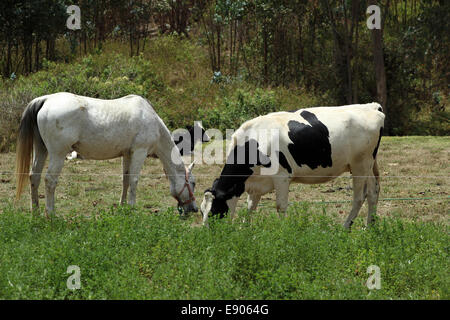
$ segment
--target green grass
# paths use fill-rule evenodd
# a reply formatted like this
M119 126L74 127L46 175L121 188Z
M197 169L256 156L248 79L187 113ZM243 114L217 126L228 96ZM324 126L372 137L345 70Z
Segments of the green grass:
M365 229L366 205L361 210L349 234L341 226L350 209L351 199L350 179L346 175L324 185L291 185L288 201L298 203L290 206L287 219L278 218L275 213L274 194L264 195L259 211L249 216L241 209L235 222L211 220L209 229L200 227L200 214L195 214L185 220L179 219L159 159L147 159L139 182L136 208L116 207L121 193L121 159L102 161L67 161L56 190L56 217L52 222L40 217L32 219L29 210L29 192L14 206L12 201L15 190L14 153L0 154L0 299L308 299L450 299L448 204L448 157L450 141L448 137L383 137L378 154L381 177L381 198L434 198L430 200L406 201L380 201L378 205L378 220L374 228ZM196 196L200 205L203 192L220 173L222 166L197 163L194 173L197 178ZM72 291L66 288L67 268L70 264L81 267L81 290ZM380 266L382 290L370 290L364 285L368 278L367 269L371 265ZM44 182L40 185L41 211L44 206ZM305 200L330 202L326 204L304 203ZM239 207L245 206L245 201L240 201Z
M239 215L248 222L212 219L209 229L192 226L192 218L180 219L174 210L152 214L126 207L94 210L89 218L74 215L50 221L8 208L0 216L0 299L329 299L449 299L449 231L446 225L437 223L409 222L396 218L381 219L373 228L365 229L359 219L351 232L346 231L320 210L316 212L307 206L300 204L290 208L288 218L279 218L274 214L248 216L244 210ZM78 265L81 270L81 289L73 291L66 288L66 281L69 276L66 272L68 265ZM366 271L369 265L378 265L381 271L381 290L370 290L364 285L369 275Z

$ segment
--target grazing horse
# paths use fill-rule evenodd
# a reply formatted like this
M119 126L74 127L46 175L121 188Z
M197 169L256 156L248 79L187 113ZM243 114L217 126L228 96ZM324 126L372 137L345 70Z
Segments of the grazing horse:
M62 169L66 155L73 150L80 154L84 159L104 160L122 157L123 175L123 190L120 203L127 203L128 188L130 188L128 203L133 206L136 201L136 190L140 171L148 154L155 154L161 161L170 182L170 192L185 213L198 211L194 195L195 179L192 174L193 162L187 169L183 164L181 155L172 138L170 132L147 100L137 95L129 95L115 100L102 100L62 92L39 97L30 102L23 113L19 129L16 160L17 186L15 199L19 199L29 175L31 186L31 211L36 212L39 207L38 189L42 172L47 155L49 155L49 164L45 179L46 201L46 214L54 215L54 194L59 175ZM30 175L29 170L32 153L33 159Z
M232 136L226 163L219 178L214 181L212 188L205 191L201 209L203 216L203 223L207 225L208 213L223 215L227 212L233 217L238 199L244 192L248 192L248 210L255 210L262 195L275 190L277 211L285 212L288 205L289 185L294 182L309 184L323 183L333 179L345 172L351 172L353 179L353 202L351 211L344 225L349 229L367 196L369 207L367 222L372 223L376 208L380 187L376 157L382 133L385 117L378 103L335 107L322 107L303 109L292 112L276 112L247 121ZM269 135L256 135L264 130L276 133L276 139L269 140L261 138Z

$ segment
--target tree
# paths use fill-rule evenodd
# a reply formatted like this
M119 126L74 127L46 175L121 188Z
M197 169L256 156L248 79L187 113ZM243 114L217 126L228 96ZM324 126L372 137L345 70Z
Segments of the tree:
M383 36L384 24L382 21L380 30L375 28L371 30L372 41L373 47L373 56L375 68L375 73L377 88L377 101L381 104L386 115L385 124L385 131L387 134L391 134L391 130L389 120L389 116L387 102L387 95L386 76L384 60L383 47ZM376 5L378 1L374 0L369 0L369 5Z

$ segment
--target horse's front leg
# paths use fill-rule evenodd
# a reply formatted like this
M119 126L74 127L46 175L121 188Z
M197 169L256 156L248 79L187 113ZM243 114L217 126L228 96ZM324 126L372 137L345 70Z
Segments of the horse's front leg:
M130 153L125 153L122 158L123 176L123 185L122 194L120 202L121 206L122 205L126 204L127 200L128 186L129 188L130 180L130 164L131 160Z
M54 204L55 200L54 198L55 190L58 180L61 171L64 164L65 154L61 156L55 155L50 154L49 164L45 179L46 197L46 216L54 216Z
M136 190L140 172L147 156L148 150L146 149L138 149L131 152L130 164L129 171L129 182L130 192L129 197L128 204L135 205L136 201Z

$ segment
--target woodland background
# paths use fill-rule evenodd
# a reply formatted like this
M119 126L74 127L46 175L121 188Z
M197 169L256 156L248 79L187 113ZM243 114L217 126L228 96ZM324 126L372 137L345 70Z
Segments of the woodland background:
M449 40L450 2L442 0L385 0L381 1L347 0L160 0L37 0L19 1L3 0L0 4L0 107L6 116L1 120L0 151L13 149L16 128L23 108L34 97L58 91L65 91L105 98L115 98L124 94L134 93L146 96L172 129L194 120L202 120L208 125L223 128L237 124L250 117L270 111L294 109L320 105L338 105L376 101L382 104L387 115L386 135L449 135L448 91L449 87ZM67 6L77 4L81 10L81 30L69 30L66 26ZM377 4L381 8L382 28L369 30L366 23L369 16L366 11L370 4Z

